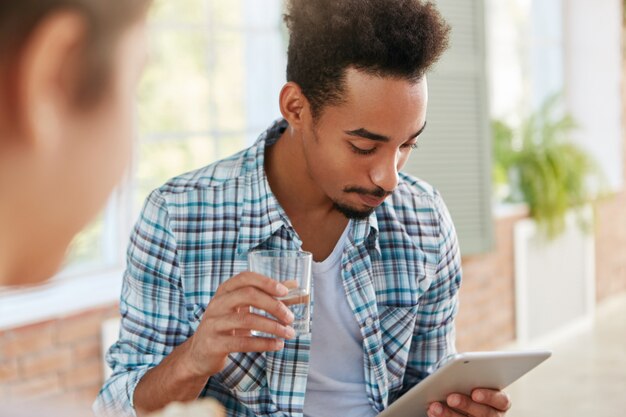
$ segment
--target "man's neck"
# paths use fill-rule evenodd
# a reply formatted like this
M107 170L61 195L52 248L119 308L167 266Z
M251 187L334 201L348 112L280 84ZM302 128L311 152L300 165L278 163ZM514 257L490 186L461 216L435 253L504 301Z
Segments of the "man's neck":
M280 138L271 146L266 148L264 166L272 191L290 218L303 213L309 214L314 213L318 215L330 214L334 213L333 203L313 181L308 174L306 160L300 142L300 138L292 135L290 129L286 129Z
M311 179L306 168L306 161L300 143L300 138L291 135L290 129L286 129L282 136L270 147L266 148L265 155L265 169L270 187L303 242L303 249L312 252L315 260L320 261L326 258L332 251L348 223L348 219L334 208L333 203Z

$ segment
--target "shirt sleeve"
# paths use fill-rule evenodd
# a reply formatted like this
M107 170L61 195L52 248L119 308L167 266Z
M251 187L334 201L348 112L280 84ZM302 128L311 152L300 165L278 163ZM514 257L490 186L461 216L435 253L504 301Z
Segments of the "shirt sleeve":
M434 268L434 277L429 288L421 297L418 308L414 333L412 339L411 348L403 385L400 395L418 383L432 372L451 355L456 354L455 339L455 320L458 310L458 292L461 282L461 259L457 236L448 210L440 195L436 192L434 200L435 219L438 224L437 264Z
M94 412L98 415L135 416L133 401L134 391L138 383L147 371L159 364L173 349L191 336L192 331L187 321L174 235L170 228L170 223L165 201L157 189L148 197L138 221L131 235L127 256L127 264L123 282L120 302L121 324L119 339L108 351L106 360L113 372L102 388L93 406Z

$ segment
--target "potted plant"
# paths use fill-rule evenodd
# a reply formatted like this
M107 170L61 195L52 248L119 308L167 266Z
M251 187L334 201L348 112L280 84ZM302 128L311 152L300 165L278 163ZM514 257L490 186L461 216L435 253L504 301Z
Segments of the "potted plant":
M507 188L503 200L510 202L526 202L532 218L537 222L538 226L549 238L554 238L565 229L565 216L568 210L580 208L588 204L598 193L603 177L600 168L587 153L569 140L569 134L577 127L572 117L558 110L559 95L555 95L547 99L539 109L524 119L519 129L515 130L504 122L497 120L493 122L494 152L494 163L493 176L496 189ZM579 215L579 223L584 229L588 226Z

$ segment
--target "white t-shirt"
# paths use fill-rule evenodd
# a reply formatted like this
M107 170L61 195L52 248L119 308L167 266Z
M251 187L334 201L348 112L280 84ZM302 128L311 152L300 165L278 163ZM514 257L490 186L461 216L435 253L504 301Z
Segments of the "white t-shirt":
M314 313L312 324L312 336L309 371L304 406L304 417L366 417L378 415L367 398L365 385L363 339L353 313L347 301L341 277L341 259L350 226L350 222L330 256L322 262L313 262L312 269L314 293Z

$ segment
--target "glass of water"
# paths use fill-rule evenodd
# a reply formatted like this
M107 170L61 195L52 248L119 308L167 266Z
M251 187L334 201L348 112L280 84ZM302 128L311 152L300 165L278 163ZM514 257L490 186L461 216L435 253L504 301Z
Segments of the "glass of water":
M278 297L289 309L293 313L295 318L292 326L297 336L310 333L310 299L312 254L308 252L292 250L256 250L248 253L248 266L250 271L267 276L281 283L289 289L289 293L285 297ZM275 318L266 312L252 307L251 312L274 319ZM276 337L266 333L252 330L252 335L266 337Z

